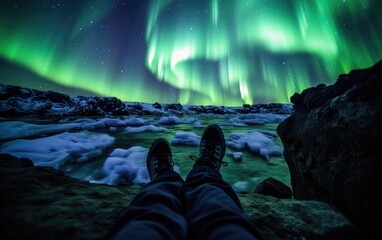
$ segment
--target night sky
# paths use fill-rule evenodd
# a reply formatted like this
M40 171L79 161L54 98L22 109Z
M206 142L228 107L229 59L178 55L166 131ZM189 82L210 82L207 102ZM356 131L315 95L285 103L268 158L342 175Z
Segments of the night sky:
M2 0L0 4L0 83L63 92L73 96L80 94L117 97L124 101L128 101L214 105L235 105L276 102L287 103L292 94L320 83L333 84L339 74L348 72L352 69L369 67L382 58L382 1L376 0L192 0L177 1L173 0L64 0L60 1L14 0Z

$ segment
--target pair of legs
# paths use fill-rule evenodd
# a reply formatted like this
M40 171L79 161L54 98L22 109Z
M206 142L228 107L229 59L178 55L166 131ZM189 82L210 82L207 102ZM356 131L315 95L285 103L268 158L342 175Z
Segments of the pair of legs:
M209 125L202 135L199 158L197 158L193 168L184 182L179 174L173 171L173 165L170 146L165 139L157 139L151 146L147 160L148 170L152 181L144 186L131 203L123 218L111 233L112 239L233 239L237 238L246 239L255 239L261 237L257 229L247 218L244 214L239 200L230 185L224 181L219 171L225 151L225 141L221 129L216 125Z

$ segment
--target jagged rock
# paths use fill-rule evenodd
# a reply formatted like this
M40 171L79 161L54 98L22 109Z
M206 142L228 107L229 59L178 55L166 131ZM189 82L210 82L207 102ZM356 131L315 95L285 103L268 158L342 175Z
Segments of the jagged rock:
M153 104L153 107L157 109L162 109L162 107L160 103L156 102Z
M348 74L341 74L336 83L330 86L321 85L305 90L300 94L296 94L290 99L295 105L295 112L280 124L277 129L284 146L284 155L290 171L294 198L298 199L319 200L330 204L345 214L360 230L366 239L376 236L378 227L377 223L379 204L377 200L379 167L380 145L382 134L382 60L370 68L352 71Z
M380 91L381 81L379 81L382 67L382 61L380 61L372 67L367 69L357 70L353 70L348 74L341 74L338 78L335 84L328 86L324 84L319 84L318 86L306 89L300 94L296 93L291 97L291 102L294 103L296 108L302 107L308 109L313 109L322 106L329 101L333 100L336 96L346 95L348 90L350 95L358 95L358 97L366 97L363 95L370 95L370 93L374 93L374 95L378 95L377 93ZM368 79L367 83L364 82L365 79Z
M137 113L138 113L143 110L143 106L139 103L135 103L128 106L128 107Z
M263 113L274 112L280 114L289 114L292 112L292 108L291 105L285 104L273 103L269 103L271 104L255 104L251 106L251 110L250 113Z
M16 158L10 155L0 154L0 183L1 199L0 224L2 228L0 232L0 239L12 239L102 239L110 228L121 216L123 212L140 189L139 185L128 185L114 186L93 184L66 176L62 172L52 168L40 167L34 167L30 160ZM259 228L267 239L356 239L357 233L348 220L328 205L324 203L315 201L302 201L290 199L279 199L258 194L238 194L239 198L243 205L244 211Z
M272 196L278 198L292 198L292 192L290 188L286 185L280 181L277 180L271 177L269 177L258 184L254 192L259 194Z
M183 106L179 103L175 104L165 104L164 107L165 111L166 111L173 114L178 114L180 115L184 113L183 108Z
M51 102L56 103L70 103L70 99L69 95L64 94L60 94L56 92L52 91L47 91L46 93L48 98Z
M93 97L79 96L73 99L76 104L75 114L80 116L87 115L93 115L95 116L109 114L113 114L120 115L129 113L125 108L125 104L117 98L113 97Z
M115 97L107 97L109 98L101 97L94 97L98 105L102 112L112 114L120 115L125 114L125 104L119 99Z
M248 107L243 107L240 111L241 114L245 114L250 113L252 112L254 108L253 107L247 108Z
M85 96L69 97L68 95L50 91L42 91L14 86L4 85L0 84L0 114L6 117L33 116L50 117L73 116L93 116L116 115L161 115L176 114L180 115L189 114L225 114L248 113L258 112L263 113L290 114L292 111L291 104L266 104L254 105L249 108L245 107L203 106L189 106L185 109L180 103L174 104L163 104L163 106L157 102L153 104L133 102L123 102L119 99L114 97L97 97Z

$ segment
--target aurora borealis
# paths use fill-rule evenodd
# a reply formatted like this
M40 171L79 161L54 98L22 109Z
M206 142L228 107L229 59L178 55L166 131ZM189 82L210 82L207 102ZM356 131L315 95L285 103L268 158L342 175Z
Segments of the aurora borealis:
M126 101L130 101L214 105L238 105L249 103L289 102L289 98L293 93L321 83L332 84L339 74L348 72L352 69L369 67L382 58L382 16L379 12L382 4L377 0L229 0L149 0L122 1L118 0L48 1L37 1L8 0L0 2L0 63L15 66L12 70L0 72L0 83L30 87L38 89L59 91L72 95L79 90L102 96L114 96ZM28 78L28 74L22 74L15 69L21 69L42 79Z

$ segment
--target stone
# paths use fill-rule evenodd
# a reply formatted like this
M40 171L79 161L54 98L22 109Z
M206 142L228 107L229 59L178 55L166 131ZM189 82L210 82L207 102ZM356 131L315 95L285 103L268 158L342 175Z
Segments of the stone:
M238 195L243 207L244 211L249 217L249 218L257 227L262 233L265 239L279 240L286 239L294 240L303 239L359 239L358 233L349 221L343 215L339 213L331 206L325 203L317 201L303 201L292 199L281 199L270 196L258 194L239 194ZM249 199L247 195L253 195Z
M352 71L348 74L341 74L335 84L328 86L322 85L304 90L301 94L296 93L291 99L294 104L294 112L280 124L277 129L284 146L284 156L290 170L293 193L294 198L304 200L316 200L326 202L342 212L352 222L358 227L363 237L367 239L376 237L378 227L377 223L379 204L377 200L377 194L380 188L379 184L380 160L380 144L382 136L382 60L370 68Z
M292 192L290 188L285 184L271 177L269 177L258 184L254 192L259 194L272 196L278 198L292 198Z

